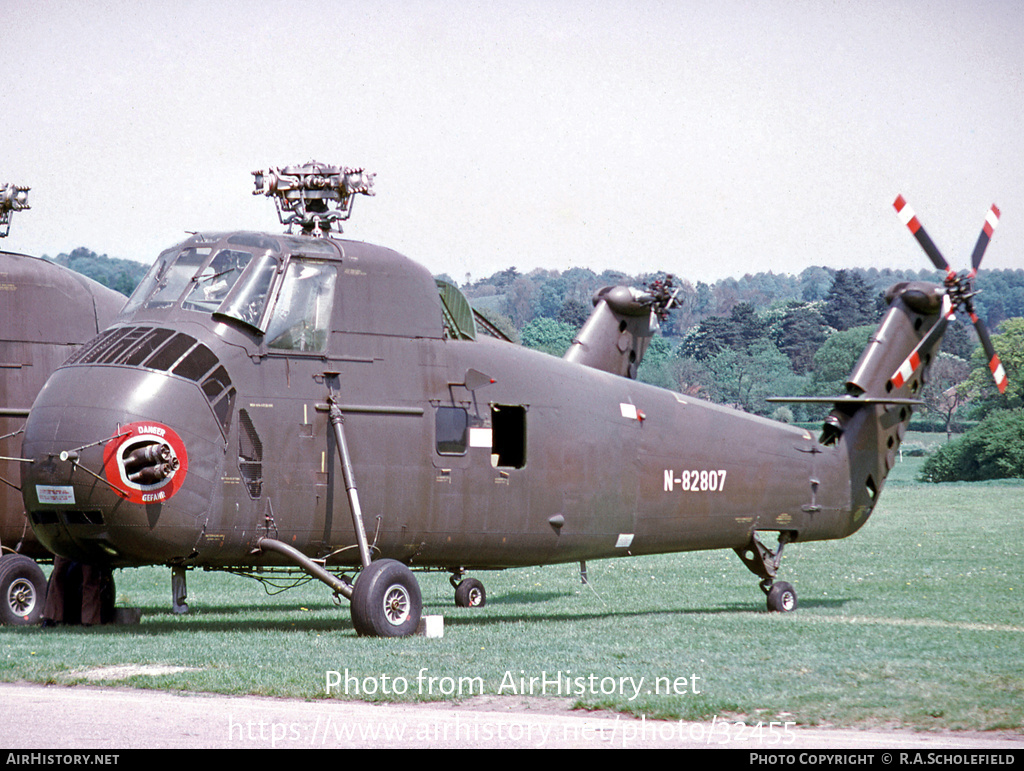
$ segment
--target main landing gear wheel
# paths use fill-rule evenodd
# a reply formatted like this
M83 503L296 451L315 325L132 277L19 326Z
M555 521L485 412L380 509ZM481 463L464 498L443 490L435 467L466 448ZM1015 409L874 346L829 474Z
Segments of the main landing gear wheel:
M455 588L455 603L457 607L481 607L485 605L486 601L486 593L482 582L474 578L467 578L457 584Z
M356 631L360 636L399 637L411 635L417 631L422 611L421 593L416 578L407 566L394 560L382 559L372 562L359 573L354 585L351 600L351 616Z
M784 582L774 582L767 591L767 607L769 611L776 612L789 612L795 610L797 606L797 596L795 591L790 583Z
M40 620L46 595L47 581L42 571L35 561L26 556L18 554L9 554L0 558L0 623L11 625L34 625Z

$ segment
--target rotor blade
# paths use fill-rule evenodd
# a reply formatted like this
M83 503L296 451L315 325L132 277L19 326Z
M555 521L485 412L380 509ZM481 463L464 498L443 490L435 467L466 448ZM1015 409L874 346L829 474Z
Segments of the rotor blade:
M893 375L890 380L894 388L900 388L909 381L920 366L921 362L920 352L928 349L936 343L943 335L950 319L955 315L955 309L947 294L943 299L943 310L942 315L922 339Z
M994 230L998 223L1001 213L997 206L993 204L986 216L985 221L972 255L972 267L971 276L973 277L977 272L981 264L982 258L990 240Z
M983 321L971 310L970 317L975 327L987 358L988 365L1000 394L1005 393L1008 383L1008 378L992 343L986 327Z
M922 226L913 210L906 202L902 195L899 195L893 205L904 223L915 237L933 263L939 270L945 270L948 274L953 273L952 269Z

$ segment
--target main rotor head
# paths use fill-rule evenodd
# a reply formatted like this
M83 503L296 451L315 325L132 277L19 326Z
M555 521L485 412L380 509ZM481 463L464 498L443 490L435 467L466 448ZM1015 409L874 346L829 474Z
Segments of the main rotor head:
M674 275L670 274L657 278L647 285L646 292L651 298L651 306L659 321L664 321L671 310L679 306L677 298L681 288L675 285Z
M27 201L27 195L30 188L26 186L19 186L8 183L0 186L0 237L6 237L9 232L11 215L15 211L26 210L30 208Z
M364 169L332 166L312 161L306 164L253 172L255 183L254 195L263 194L274 198L280 222L289 226L289 234L296 223L301 226L304 235L327 236L335 229L341 233L340 222L349 219L355 194L374 195L372 188L375 174L367 174Z

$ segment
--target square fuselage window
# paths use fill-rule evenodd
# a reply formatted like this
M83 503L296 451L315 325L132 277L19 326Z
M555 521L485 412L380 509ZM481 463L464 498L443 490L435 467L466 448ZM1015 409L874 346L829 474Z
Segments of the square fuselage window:
M468 414L464 408L450 407L439 407L435 415L435 433L437 453L444 455L462 455L466 453L468 445Z

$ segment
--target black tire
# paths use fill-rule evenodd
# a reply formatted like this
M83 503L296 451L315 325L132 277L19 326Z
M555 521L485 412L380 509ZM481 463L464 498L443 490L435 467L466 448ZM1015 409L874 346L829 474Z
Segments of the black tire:
M797 608L797 596L793 586L786 582L777 582L772 585L767 595L767 606L769 611L776 612L791 612Z
M467 578L459 583L455 592L455 603L457 607L483 607L486 603L486 593L483 585L479 580L472 578Z
M26 556L18 554L9 554L0 559L0 623L8 625L34 625L40 621L46 597L47 581L42 571L35 561Z
M356 632L361 636L388 637L401 637L411 635L417 631L422 611L422 600L419 586L411 570L402 563L388 559L382 559L373 562L357 576L351 600L351 616Z

